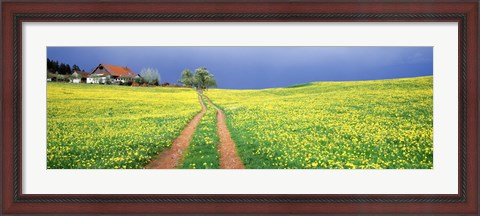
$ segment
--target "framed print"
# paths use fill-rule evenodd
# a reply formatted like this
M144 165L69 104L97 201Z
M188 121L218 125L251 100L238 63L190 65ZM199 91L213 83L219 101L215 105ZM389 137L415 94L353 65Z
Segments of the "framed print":
M113 1L36 2L2 1L2 212L6 214L59 213L120 214L176 213L393 214L449 214L478 215L478 208L478 1L402 2L274 2L186 1L178 2L152 1L141 2Z

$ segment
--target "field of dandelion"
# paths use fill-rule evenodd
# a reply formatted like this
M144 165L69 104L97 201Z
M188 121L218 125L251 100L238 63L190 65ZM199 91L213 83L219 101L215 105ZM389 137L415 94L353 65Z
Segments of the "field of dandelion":
M422 77L372 81L334 82L319 82L282 88L258 90L234 90L212 89L205 93L213 102L225 111L229 129L236 144L239 155L247 168L254 169L300 168L355 169L433 169L433 76Z
M369 81L335 82L310 83L283 88L256 90L238 90L210 89L203 93L216 105L225 111L228 126L240 157L246 168L254 169L433 169L433 79L429 76L424 77ZM47 167L51 169L64 168L114 168L142 168L160 152L171 147L172 140L178 137L187 124L201 109L197 93L193 89L160 87L150 88L60 83L47 83ZM216 126L216 109L205 102L207 109L196 130L179 167L188 169L219 168L218 137Z
M172 140L178 136L187 124L201 109L197 94L193 89L179 88L134 88L126 86L113 86L86 84L48 83L47 88L47 167L51 169L64 168L142 168L147 163L159 152L170 147Z

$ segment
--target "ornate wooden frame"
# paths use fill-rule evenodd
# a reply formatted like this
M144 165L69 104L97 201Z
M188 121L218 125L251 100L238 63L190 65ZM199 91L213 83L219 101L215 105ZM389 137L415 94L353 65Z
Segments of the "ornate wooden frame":
M1 76L2 114L1 118L2 172L2 213L9 213L163 213L370 213L430 213L479 214L478 205L479 198L478 187L478 115L479 111L478 66L478 17L479 3L475 1L463 1L459 2L445 1L432 2L404 1L397 3L393 1L387 2L369 1L351 3L344 1L336 3L322 1L318 2L287 1L273 2L264 1L235 3L233 2L183 1L175 3L162 1L130 2L75 1L69 2L45 1L39 2L9 1L2 2L2 72ZM459 195L453 195L321 195L182 195L30 195L22 194L22 166L21 162L22 152L22 82L21 69L22 55L21 26L26 21L62 22L71 21L97 22L102 21L131 21L136 22L169 21L179 22L186 21L256 21L265 22L278 21L282 22L321 21L349 22L364 21L386 22L407 21L432 21L436 22L453 21L459 23L459 99L458 103L459 107Z

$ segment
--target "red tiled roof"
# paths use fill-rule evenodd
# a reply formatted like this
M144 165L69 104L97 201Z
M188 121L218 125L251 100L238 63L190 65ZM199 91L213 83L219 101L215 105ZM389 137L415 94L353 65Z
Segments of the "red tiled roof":
M107 64L100 64L113 76L130 77L134 77L135 75L136 74L129 69L130 68L118 66Z

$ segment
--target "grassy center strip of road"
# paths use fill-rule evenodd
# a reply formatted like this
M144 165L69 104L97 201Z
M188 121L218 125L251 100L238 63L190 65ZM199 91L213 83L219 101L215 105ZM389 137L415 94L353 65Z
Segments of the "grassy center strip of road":
M217 118L216 116L217 112L210 104L206 103L202 96L200 97L204 100L204 104L207 110L205 114L199 124L195 132L187 150L184 155L181 165L179 165L179 168L190 169L216 169L220 168L218 147L220 140L218 135L216 126Z
M225 115L223 111L213 104L209 98L205 96L210 105L212 105L217 111L217 129L220 139L220 144L218 149L220 154L220 167L223 169L245 169L245 167L237 152L235 143L231 137L229 130L226 123L226 119Z
M150 169L172 169L177 168L178 165L183 156L183 152L187 149L194 133L200 121L207 110L200 96L199 97L199 101L202 107L202 111L195 116L192 121L189 122L187 126L182 132L179 137L174 140L170 149L162 152L158 155L157 159L152 160L149 164L147 164L145 168Z

